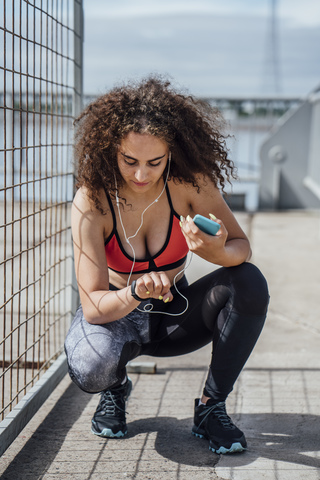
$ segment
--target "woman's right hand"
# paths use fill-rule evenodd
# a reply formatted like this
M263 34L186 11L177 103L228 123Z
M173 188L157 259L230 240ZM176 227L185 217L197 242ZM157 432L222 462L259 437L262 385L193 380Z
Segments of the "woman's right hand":
M147 273L138 278L136 281L135 293L141 298L144 299L152 298L161 300L165 303L172 301L173 296L170 290L171 284L166 272L159 272L153 272Z

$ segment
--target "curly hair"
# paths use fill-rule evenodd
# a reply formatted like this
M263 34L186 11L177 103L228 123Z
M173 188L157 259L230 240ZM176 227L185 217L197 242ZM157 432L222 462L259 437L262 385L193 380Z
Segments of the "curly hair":
M122 185L123 181L118 168L117 153L120 142L129 132L146 133L153 135L166 142L171 150L172 160L169 178L181 183L186 181L198 189L197 177L200 173L210 178L216 186L224 189L226 180L230 182L231 177L236 178L234 164L228 157L228 151L226 145L226 136L222 133L225 123L219 111L205 102L175 90L170 82L157 76L152 76L137 83L132 82L116 87L106 94L99 97L86 108L74 122L77 127L75 141L75 158L77 166L77 187L86 186L89 197L97 208L103 213L99 198L99 191L103 188L114 197L117 187Z

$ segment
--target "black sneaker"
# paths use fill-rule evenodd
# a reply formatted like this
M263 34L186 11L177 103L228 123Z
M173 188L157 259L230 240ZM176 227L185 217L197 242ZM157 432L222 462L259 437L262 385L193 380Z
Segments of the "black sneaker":
M210 399L208 400L206 405L198 405L200 399L196 399L195 404L194 425L192 428L192 434L201 438L205 438L209 440L209 449L218 454L241 452L245 450L247 446L247 443L243 432L234 425L226 412L225 402L214 403L214 401Z
M132 382L129 377L125 384L112 389L101 392L101 397L97 408L92 420L91 432L97 435L110 438L120 438L127 434L125 403L127 399L128 399L132 389Z

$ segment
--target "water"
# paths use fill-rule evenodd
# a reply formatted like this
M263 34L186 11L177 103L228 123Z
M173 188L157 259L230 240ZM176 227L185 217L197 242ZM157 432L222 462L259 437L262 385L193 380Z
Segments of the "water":
M72 201L73 193L72 140L72 126L70 118L29 114L23 113L19 116L17 111L13 122L12 112L6 111L6 130L4 123L4 118L0 117L0 131L5 133L0 138L0 200L4 200L4 190L6 190L6 198L22 201L40 201L50 203Z

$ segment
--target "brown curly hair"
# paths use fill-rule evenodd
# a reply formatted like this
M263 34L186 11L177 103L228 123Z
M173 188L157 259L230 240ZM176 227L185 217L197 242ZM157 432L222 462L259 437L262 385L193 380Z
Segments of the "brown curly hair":
M96 99L85 109L75 121L77 128L75 142L75 158L77 165L77 187L87 186L89 197L98 209L103 212L99 199L99 192L102 187L114 197L116 189L115 176L119 187L123 184L117 162L117 153L120 142L129 132L146 133L153 135L166 142L171 150L172 159L170 173L170 178L177 182L187 182L199 189L196 178L200 174L205 175L211 179L215 185L224 189L225 181L236 177L234 165L228 158L228 151L226 145L226 136L222 133L225 123L219 111L207 103L175 90L169 81L158 76L152 76L137 83L131 82L115 88L108 93Z

